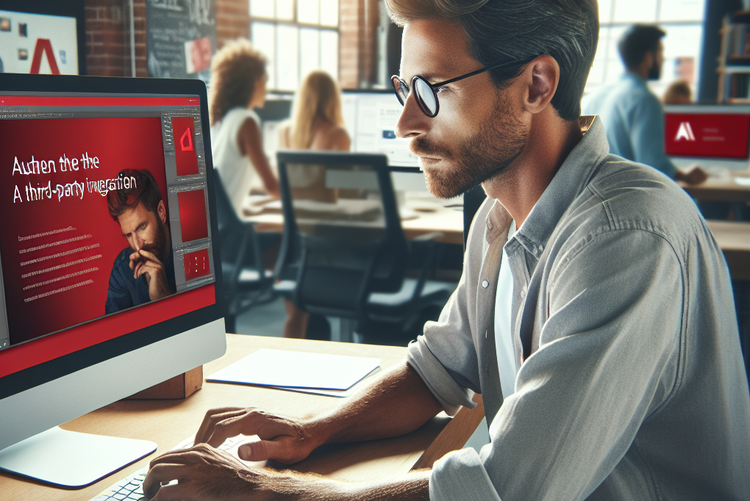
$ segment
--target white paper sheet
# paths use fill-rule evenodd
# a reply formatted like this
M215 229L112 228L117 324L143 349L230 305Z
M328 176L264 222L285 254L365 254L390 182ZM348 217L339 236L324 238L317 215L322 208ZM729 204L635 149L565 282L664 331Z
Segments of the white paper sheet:
M286 389L311 389L344 391L350 388L380 366L381 360L374 358L359 357L268 349L263 348L208 377L207 381L282 387Z

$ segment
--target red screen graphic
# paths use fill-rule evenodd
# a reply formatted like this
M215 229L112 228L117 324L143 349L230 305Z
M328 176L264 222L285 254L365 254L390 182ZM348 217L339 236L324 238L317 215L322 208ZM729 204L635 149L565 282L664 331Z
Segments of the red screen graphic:
M192 175L199 174L198 164L194 141L195 136L194 131L194 121L192 117L173 117L171 120L172 124L173 134L176 156L176 171L178 176Z
M178 193L179 215L183 242L188 242L201 239L208 237L208 225L204 190L197 190L193 191L183 192Z
M665 117L665 150L668 155L695 157L731 158L742 159L748 158L748 134L750 127L750 115L732 114L680 114L668 113Z
M0 247L11 345L28 340L103 316L110 274L115 258L128 244L119 227L109 214L105 194L107 188L117 187L118 171L128 168L148 169L154 176L166 202L166 184L160 119L156 117L137 118L89 118L13 121L0 121L0 134L5 145L0 151L0 167L4 181L0 185L0 207L5 217L0 235Z
M187 291L175 296L170 297L110 316L46 337L34 340L16 347L0 351L0 378L47 361L54 359L157 323L168 320L203 307L215 304L215 284L209 284L203 287Z
M209 256L208 249L200 250L184 254L184 269L186 280L187 281L206 276L210 274Z

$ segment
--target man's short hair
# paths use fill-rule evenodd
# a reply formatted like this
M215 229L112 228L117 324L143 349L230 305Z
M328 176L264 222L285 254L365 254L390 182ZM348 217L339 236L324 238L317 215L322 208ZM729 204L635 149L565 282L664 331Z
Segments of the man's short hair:
M576 120L580 115L580 102L597 47L599 29L597 0L385 0L393 21L400 26L416 19L453 19L460 23L468 37L472 56L485 66L489 66L511 60L518 63L489 71L494 83L501 89L507 87L509 80L517 76L524 65L537 56L546 54L554 58L560 67L560 79L551 103L564 120Z
M112 218L118 222L118 217L127 211L137 207L139 203L142 203L145 209L158 215L158 204L163 200L157 183L155 179L148 169L126 169L119 172L118 177L126 177L135 179L135 183L131 183L131 187L127 189L115 190L110 190L107 194L107 200L109 212Z
M618 49L623 63L628 70L635 70L641 63L648 52L656 52L659 42L667 33L655 25L645 25L637 24L628 28L621 37L618 43Z

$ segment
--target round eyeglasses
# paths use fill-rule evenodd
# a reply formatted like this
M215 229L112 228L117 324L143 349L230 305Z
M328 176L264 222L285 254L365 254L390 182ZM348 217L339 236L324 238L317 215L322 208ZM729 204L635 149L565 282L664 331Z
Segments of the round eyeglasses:
M431 84L422 77L416 74L412 79L410 87L403 79L396 75L391 76L391 80L396 96L401 104L405 105L412 88L414 90L417 103L422 112L426 115L431 118L435 117L439 112L438 90L441 86L461 80L494 69L518 63L517 59L484 68L447 80Z

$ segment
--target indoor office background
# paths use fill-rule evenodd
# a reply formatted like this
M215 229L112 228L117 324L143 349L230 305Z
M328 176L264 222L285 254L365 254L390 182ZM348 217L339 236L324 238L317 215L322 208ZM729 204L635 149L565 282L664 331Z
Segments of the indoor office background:
M389 21L383 0L78 0L65 3L72 12L79 12L85 26L78 64L80 74L118 76L199 78L211 85L209 68L212 55L229 40L247 37L268 59L268 104L259 114L266 123L266 151L273 152L275 125L288 116L293 94L302 78L312 69L324 69L335 77L342 89L388 90L390 75L397 73L400 54L400 30ZM649 84L656 95L661 96L668 85L678 79L686 81L691 88L694 102L705 105L726 105L723 109L736 111L750 104L746 96L730 96L727 90L731 79L747 77L742 73L730 75L726 55L728 36L722 36L722 23L736 21L731 15L740 10L750 8L749 0L600 0L600 29L599 46L586 88L587 93L618 80L623 70L617 50L617 39L633 23L657 24L665 30L665 61L660 80ZM239 332L279 336L286 313L279 299L248 310L238 317L236 327ZM442 243L431 278L455 283L460 275L462 252L461 243ZM748 276L739 274L735 283L741 328L747 331ZM732 162L704 157L697 162L708 168L738 170L747 168L747 158ZM56 1L36 0L24 3L24 8L44 13L46 8L60 8ZM747 219L746 203L729 212L729 219ZM0 8L10 10L11 2L1 1ZM467 202L468 213L477 201ZM682 165L694 164L694 159L686 159ZM750 20L738 20L749 25Z

